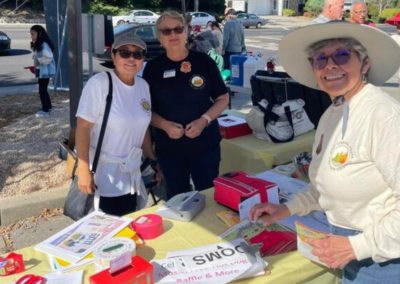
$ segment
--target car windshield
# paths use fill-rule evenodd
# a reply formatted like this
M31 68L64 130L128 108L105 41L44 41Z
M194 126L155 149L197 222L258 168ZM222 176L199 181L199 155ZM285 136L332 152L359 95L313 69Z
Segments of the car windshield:
M115 27L114 28L114 35L121 33L132 28L133 26L130 24L126 24L124 25L119 25Z
M124 14L124 16L128 16L131 15L132 12L128 12Z

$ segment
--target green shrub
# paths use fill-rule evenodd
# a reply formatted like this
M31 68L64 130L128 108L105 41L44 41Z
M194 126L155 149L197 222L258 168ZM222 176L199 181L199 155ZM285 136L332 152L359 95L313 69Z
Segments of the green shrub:
M283 9L283 16L292 17L290 16L295 16L296 14L296 12L294 10L290 9Z
M400 9L398 8L389 8L391 9L386 9L382 10L382 12L380 16L380 18L382 18L386 20L390 18L392 18L396 16L400 11Z
M305 5L305 7L304 9L309 12L312 13L313 16L317 16L322 12L324 4L324 0L308 0Z
M120 9L117 7L115 7L110 5L106 5L102 3L98 2L95 2L90 5L89 13L94 14L114 15L118 15Z

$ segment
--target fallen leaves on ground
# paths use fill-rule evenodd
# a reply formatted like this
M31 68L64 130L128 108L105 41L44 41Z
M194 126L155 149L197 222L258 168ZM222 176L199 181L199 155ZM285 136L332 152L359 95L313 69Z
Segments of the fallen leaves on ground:
M0 238L3 240L5 247L4 253L8 253L16 250L13 243L11 239L11 233L18 229L32 229L32 227L36 226L40 218L41 219L48 220L55 217L62 215L64 208L62 207L53 209L43 208L41 214L38 216L32 216L16 222L8 226L0 226Z

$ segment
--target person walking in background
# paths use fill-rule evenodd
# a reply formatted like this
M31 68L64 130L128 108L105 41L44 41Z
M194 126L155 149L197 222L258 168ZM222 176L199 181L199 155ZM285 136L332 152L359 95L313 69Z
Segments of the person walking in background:
M96 174L92 175L91 169L104 115L110 82L106 72L99 73L90 78L83 89L77 112L76 148L78 159L77 175L79 189L86 194L95 194L95 209L99 208L105 213L118 216L122 216L134 212L138 206L139 210L146 206L147 196L140 169L142 154L151 159L155 165L156 159L153 149L149 127L151 119L151 106L148 82L136 75L142 70L147 46L139 37L131 36L117 37L111 48L111 55L115 68L110 74L112 81L112 99L108 122L106 127ZM159 185L161 179L161 173L158 169L156 178Z
M372 27L377 28L376 24L370 21L366 20L367 15L368 17L368 12L366 4L363 2L357 1L352 3L351 10L350 12L351 18L349 21L351 23L355 23L367 25Z
M53 54L54 46L48 35L46 31L41 25L35 25L30 28L31 40L31 48L33 52L32 58L34 62L35 70L35 77L38 78L39 92L41 102L42 106L42 110L41 110L36 113L36 117L42 117L49 116L52 106L50 96L48 92L48 87L50 78L54 78L56 69Z
M214 21L210 24L212 32L216 37L218 39L219 45L216 49L215 47L216 52L220 55L222 55L223 38L223 34L221 29L217 21Z
M387 20L386 19L386 24L392 25L396 27L397 29L397 34L391 35L391 38L395 40L399 46L400 49L400 14L399 12L396 16ZM398 98L400 101L400 68L398 71L399 93L398 94Z
M345 12L344 7L344 0L325 0L324 5L323 11L322 12L317 18L310 22L310 25L326 23L330 21L341 20L342 20Z
M225 15L226 23L224 27L223 38L222 53L224 60L225 69L230 69L230 59L231 55L241 54L246 52L245 40L244 31L243 25L237 20L236 11L230 7L225 10Z
M142 76L149 83L152 102L152 124L154 131L155 151L164 176L167 189L167 198L169 199L178 194L191 191L190 178L192 178L196 190L200 191L213 187L213 180L218 176L221 157L220 143L221 139L217 118L227 106L229 101L227 90L216 64L207 54L186 49L186 42L188 29L183 17L176 11L165 11L158 19L156 23L156 30L158 38L166 50L165 54L148 62Z

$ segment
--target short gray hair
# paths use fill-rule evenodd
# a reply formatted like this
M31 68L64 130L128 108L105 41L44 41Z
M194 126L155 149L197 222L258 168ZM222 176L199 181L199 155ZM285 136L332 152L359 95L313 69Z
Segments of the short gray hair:
M368 55L367 50L361 43L356 40L352 38L334 38L332 39L328 39L317 42L312 44L305 49L308 58L310 58L314 56L323 48L332 44L337 44L343 48L348 48L357 51L360 61L364 60Z
M186 21L183 17L183 16L176 11L172 10L167 10L163 12L157 20L155 26L157 34L158 39L159 38L160 26L163 20L167 18L170 18L181 22L182 26L184 26L186 32L188 28L188 26Z
M362 1L354 1L351 6L351 11L355 10L354 9L354 6L357 4L361 4L365 6L367 11L367 4Z

